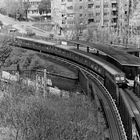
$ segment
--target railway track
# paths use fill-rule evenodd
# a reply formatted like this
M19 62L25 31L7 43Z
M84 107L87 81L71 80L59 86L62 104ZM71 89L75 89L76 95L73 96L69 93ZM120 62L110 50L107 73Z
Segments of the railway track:
M126 136L121 119L117 108L114 101L111 96L102 83L103 81L103 79L95 73L93 71L89 70L86 68L80 65L73 62L71 62L63 58L63 59L57 56L52 56L55 57L57 59L58 59L64 62L65 63L69 63L71 65L76 65L74 66L78 68L83 70L90 79L92 82L96 83L96 87L99 89L100 93L99 95L98 93L98 96L100 99L103 105L104 109L103 109L105 113L107 120L108 125L109 123L110 139L113 140L127 140ZM99 81L101 80L102 82Z
M102 103L104 108L103 109L105 113L107 119L107 123L109 124L110 135L110 139L113 140L127 140L127 139L122 122L117 108L114 101L109 93L106 89L103 84L104 80L104 79L97 74L93 72L94 71L88 69L84 66L81 66L81 65L74 62L69 61L63 58L63 59L60 57L51 55L57 59L59 59L64 62L67 63L72 64L70 65L75 65L77 68L82 69L83 72L86 73L87 77L89 77L90 81L94 83L95 83L96 87L98 88L100 92L99 92L98 96L100 99L101 103ZM31 50L36 51L47 54L47 53L41 51L39 47L39 45L37 50L32 49L25 46L20 46L22 47L26 49L27 49Z
M98 95L97 95L100 100L102 105L104 108L103 107L105 114L105 116L107 120L108 126L109 124L110 138L112 140L120 140L118 139L122 140L127 139L126 136L123 126L120 115L119 114L119 113L114 101L113 100L111 96L104 86L97 78L93 76L89 73L87 73L87 75L89 78L90 79L94 82L95 87L99 89Z
M128 99L130 103L130 105L134 114L137 126L138 126L139 132L140 130L140 99L136 97L134 93L131 91L127 89L124 90Z
M68 61L70 60L66 60L63 58L61 58L57 56L49 55L50 56L64 63L66 63L70 65L83 71L91 82L93 82L96 88L99 91L97 96L100 100L100 102L104 108L103 109L103 110L105 114L106 121L109 126L110 138L110 140L127 140L127 139L123 126L120 115L114 101L109 93L105 87L104 88L103 81L104 81L103 78L98 75L94 72L81 65L74 62Z
M126 112L128 112L124 119L126 119L122 122L127 123L123 125L127 127L125 128L127 132L128 138L128 140L133 140L131 139L139 140L140 138L140 101L135 95L132 90L126 89L120 89L119 88L120 92L122 92L123 95L126 100L127 104L127 110L130 110ZM127 122L128 120L129 118L129 122ZM122 96L121 93L120 95Z

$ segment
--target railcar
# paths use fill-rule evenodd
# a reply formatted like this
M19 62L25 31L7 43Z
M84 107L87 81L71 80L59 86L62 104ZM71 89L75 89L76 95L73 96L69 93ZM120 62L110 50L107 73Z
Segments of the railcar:
M35 50L39 51L46 52L60 56L78 62L83 65L89 68L97 73L104 78L108 77L108 74L113 80L114 81L119 85L121 85L125 83L125 74L120 71L112 65L109 65L110 64L104 62L100 63L101 60L97 61L96 60L97 58L92 59L88 56L85 56L88 54L81 54L83 53L76 51L78 52L71 50L67 50L57 47L58 46L54 43L52 43L44 41L40 41L33 39L26 38L20 37L15 37L16 45L20 46L24 46L26 48ZM112 68L110 69L116 72L112 72L107 68ZM110 66L109 67L105 67L108 65Z
M92 58L93 56L92 57L88 56L82 52L80 52L73 50L66 50L58 47L53 43L42 41L38 41L34 39L30 39L21 37L18 37L14 40L16 40L16 44L19 46L24 46L26 48L35 50L39 51L46 52L72 60L78 62L83 65L97 73L102 77L105 79L105 84L108 79L111 83L111 78L114 83L113 85L116 84L120 85L119 86L125 83L125 74L123 73L112 65L108 64L110 63L105 63L105 61L101 62L101 58L99 61L97 58ZM109 88L109 82L108 85L106 84Z
M70 41L69 42L74 44L75 45L76 45L78 50L80 49L84 50L89 53L91 53L97 56L99 56L103 59L104 59L110 63L117 67L125 73L127 79L126 81L126 85L129 87L134 87L134 80L137 75L140 74L140 59L127 53L115 48L110 47L107 45L98 44L85 42L86 41L75 40Z
M120 86L125 85L126 85L126 83L125 74L123 72L113 65L102 59L97 56L95 56L91 54L88 53L88 55L86 52L74 49L72 49L76 54L76 52L80 53L81 56L83 54L95 59L101 62L100 64L99 64L93 60L88 59L88 62L90 62L89 67L100 75L104 77L104 78L107 77L108 77L108 75L114 80L112 81L116 81L114 82ZM107 66L109 67L106 67ZM112 71L114 72L111 72Z

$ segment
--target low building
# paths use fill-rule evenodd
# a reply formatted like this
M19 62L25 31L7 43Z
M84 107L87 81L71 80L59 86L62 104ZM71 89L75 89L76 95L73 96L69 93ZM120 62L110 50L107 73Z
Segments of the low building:
M38 7L41 1L42 0L24 0L24 2L28 2L30 6L27 12L29 18L30 17L39 16L40 14L39 15L39 11Z

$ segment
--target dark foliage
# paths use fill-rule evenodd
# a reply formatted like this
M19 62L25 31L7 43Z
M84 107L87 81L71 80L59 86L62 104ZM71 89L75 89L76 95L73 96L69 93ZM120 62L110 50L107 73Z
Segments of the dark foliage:
M46 14L51 12L51 1L49 0L42 0L38 7L40 15L41 14L44 12L46 13Z

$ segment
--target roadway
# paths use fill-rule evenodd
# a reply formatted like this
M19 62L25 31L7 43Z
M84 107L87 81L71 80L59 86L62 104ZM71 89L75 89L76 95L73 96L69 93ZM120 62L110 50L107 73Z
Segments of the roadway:
M26 34L27 32L27 30L32 30L32 32L34 32L37 36L48 37L50 34L50 32L47 32L38 28L37 28L32 25L38 22L33 22L19 21L16 20L7 16L0 14L0 19L3 23L5 27L6 26L10 25L14 28L18 30L18 32L22 34Z

